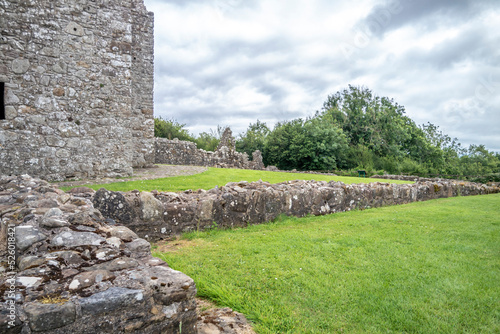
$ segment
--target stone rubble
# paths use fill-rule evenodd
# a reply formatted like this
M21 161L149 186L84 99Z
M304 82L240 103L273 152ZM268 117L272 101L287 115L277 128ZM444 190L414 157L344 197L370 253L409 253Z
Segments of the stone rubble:
M24 175L19 177L9 176L0 176L0 214L1 220L0 243L0 297L2 305L15 305L0 309L0 333L7 333L167 333L197 333L196 288L192 279L180 272L173 270L164 261L151 257L150 244L128 228L106 219L92 206L91 197L93 189L81 188L65 193L49 183ZM16 250L16 262L9 263L9 252L12 248ZM15 310L14 321L11 317L10 308Z
M255 334L247 320L241 313L235 312L230 308L223 308L221 309L211 309L201 312L198 318L198 334Z

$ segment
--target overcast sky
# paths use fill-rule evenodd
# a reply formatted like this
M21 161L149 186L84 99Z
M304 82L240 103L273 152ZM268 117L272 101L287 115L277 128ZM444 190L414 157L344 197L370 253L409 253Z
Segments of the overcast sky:
M174 118L194 134L229 125L235 135L243 132L258 119L272 127L278 121L311 116L320 109L327 96L345 88L350 84L370 88L376 95L390 97L406 108L406 113L418 124L432 122L451 137L457 137L462 144L485 144L488 149L500 152L500 0L394 0L390 1L364 0L356 1L316 0L145 0L147 8L155 13L155 117Z

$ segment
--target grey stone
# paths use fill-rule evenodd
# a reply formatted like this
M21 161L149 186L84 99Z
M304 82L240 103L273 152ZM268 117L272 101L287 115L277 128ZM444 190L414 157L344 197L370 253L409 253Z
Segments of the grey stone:
M39 231L41 230L30 225L23 226L17 226L15 229L15 236L16 244L17 248L21 251L25 250L37 242L45 240L46 236Z
M108 261L116 258L120 256L121 255L120 251L115 248L101 248L93 253L96 259L100 261Z
M32 331L37 332L47 331L63 327L74 322L76 318L76 308L74 302L67 302L63 304L45 304L35 303L29 304L24 307L24 310L29 320L29 324Z
M220 142L219 146L215 152L208 152L197 148L195 143L184 141L180 141L177 139L171 140L160 138L155 138L155 163L161 163L179 165L188 165L211 166L234 168L259 169L263 169L262 158L259 151L254 153L255 161L249 161L247 153L238 153L235 148L235 140L230 129L226 128Z
M45 255L44 257L47 259L57 260L61 259L64 265L69 266L77 266L81 265L84 261L78 252L72 251L55 251L57 252L52 252Z
M143 239L137 238L139 239L136 239L131 242L125 244L125 245L131 252L132 256L136 258L141 257L143 257L151 254L151 244L147 241Z
M58 217L63 215L63 212L58 208L53 208L49 210L44 214L44 218L54 217Z
M129 222L133 221L135 217L134 211L133 211L131 206L123 195L119 192L114 192L101 188L95 194L92 200L93 205L97 209L102 213L104 217L114 219L117 223Z
M4 98L4 103L8 105L9 104L18 104L20 101L19 97L17 95L16 96L12 90L7 90L6 94Z
M144 304L144 291L117 287L113 287L105 291L95 294L87 298L83 298L79 300L83 315L90 315L94 316L103 314L107 314L125 308L135 307L139 304Z
M120 238L116 237L111 237L106 239L106 243L115 248L117 248L119 249L122 244L122 242Z
M21 322L19 318L15 313L11 315L11 310L7 309L9 308L15 310L16 306L14 304L10 304L10 305L6 302L0 311L0 332L7 334L17 334L21 333L23 323ZM11 324L15 325L12 328Z
M111 227L103 229L104 232L110 233L110 236L120 238L122 241L129 242L133 240L138 238L137 234L128 228L124 226L111 226Z
M30 288L34 288L38 287L41 283L43 279L41 277L27 276L17 276L16 279L16 284L23 287ZM34 274L41 274L39 270L33 270ZM45 271L44 269L44 273L47 273L46 269Z
M75 22L70 22L66 27L64 30L66 33L80 37L84 35L84 30L82 26Z
M15 118L17 115L17 109L12 106L5 106L5 117L7 120L11 120Z
M60 53L57 48L51 47L43 47L41 51L40 52L41 55L46 56L52 57L56 58L60 56Z
M104 270L93 270L95 271L84 272L79 274L75 276L69 285L69 290L78 290L86 288L91 286L97 283L115 278L115 277L110 271Z
M30 67L30 63L28 59L19 58L12 61L12 71L17 74L23 74L27 72Z
M76 225L80 225L92 227L97 227L99 222L103 220L102 216L100 216L100 213L83 211L85 212L78 212L74 214L69 216L68 220L71 224Z
M58 234L51 239L51 244L57 246L71 247L84 246L97 246L104 242L105 242L105 238L97 234L90 232L84 232L66 231Z
M31 268L40 266L46 263L48 261L44 258L43 258L36 256L22 256L18 261L18 267L20 271L23 271Z
M52 66L52 70L56 73L61 74L65 74L67 73L68 65L63 61L58 61Z
M98 264L91 267L88 267L82 269L86 271L99 270L117 271L137 267L139 263L138 261L131 258L124 257L122 258L118 258L111 261Z
M40 225L44 227L51 228L57 228L61 227L68 226L71 224L65 220L56 218L48 217L43 217L41 222Z
M163 220L163 206L162 202L155 198L153 194L149 192L141 192L140 197L142 204L142 218L144 221L155 220Z

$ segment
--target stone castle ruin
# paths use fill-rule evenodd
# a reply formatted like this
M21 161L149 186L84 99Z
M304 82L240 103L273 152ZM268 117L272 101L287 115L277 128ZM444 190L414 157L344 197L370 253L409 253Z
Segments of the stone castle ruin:
M82 187L65 192L43 180L131 175L134 167L143 167L157 163L186 164L257 169L263 169L262 156L256 151L251 162L246 154L236 152L231 130L226 130L215 153L199 150L194 143L154 138L153 101L153 14L147 11L142 0L0 0L0 305L0 333L181 333L216 332L199 329L211 319L219 330L229 322L225 312L219 317L198 317L195 296L197 291L193 280L152 256L149 242L171 238L183 232L211 228L214 221L222 228L264 223L282 214L297 216L316 215L456 196L499 193L500 187L456 182L420 182L410 185L369 184L347 185L338 182L290 181L275 185L260 181L232 183L209 190L187 191L180 193L95 191ZM232 324L226 333L234 333Z
M111 1L107 0L38 0L12 1L0 1L0 174L29 174L51 180L105 176L130 175L133 168L154 164L153 93L154 60L153 39L153 13L148 12L142 0Z

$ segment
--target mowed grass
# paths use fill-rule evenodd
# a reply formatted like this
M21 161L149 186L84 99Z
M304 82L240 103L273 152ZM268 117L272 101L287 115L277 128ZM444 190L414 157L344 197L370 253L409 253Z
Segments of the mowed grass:
M443 199L405 205L342 213L326 216L301 218L284 218L272 223L234 230L199 232L185 235L178 243L183 246L166 253L152 253L195 280L199 295L243 313L252 321L258 333L500 333L500 194L492 195Z
M102 187L112 191L129 191L133 190L148 191L155 190L162 191L177 192L190 189L193 190L203 189L208 190L217 186L221 187L230 182L235 182L246 181L251 182L260 180L272 183L278 183L293 180L340 181L348 184L374 182L378 181L396 183L413 183L405 181L393 181L365 178L347 177L331 176L315 174L273 172L238 169L210 168L205 172L188 176L183 176L162 178L151 180L129 181L125 181L107 184L103 184L85 185L96 190ZM61 189L67 191L73 187L61 187Z

